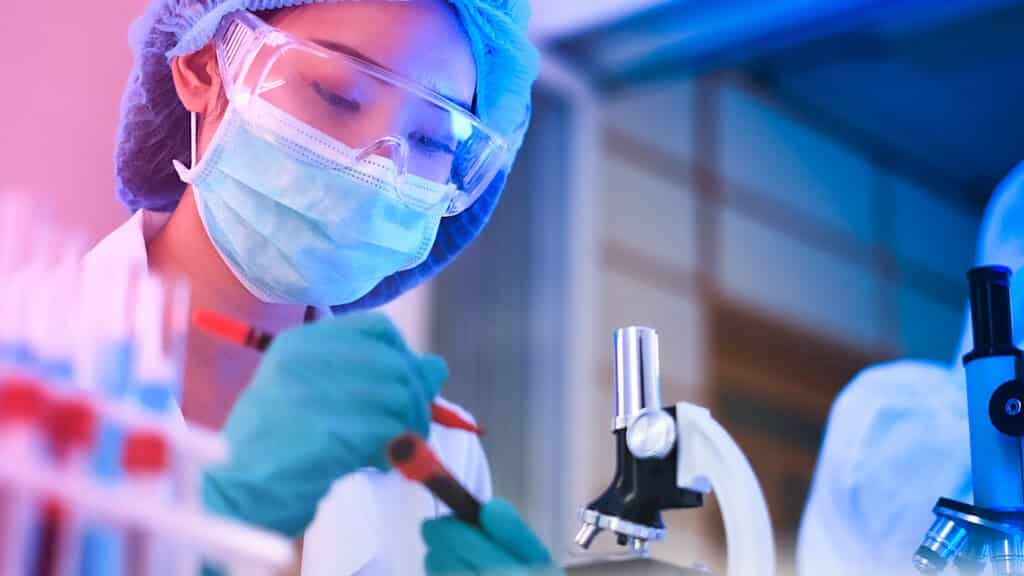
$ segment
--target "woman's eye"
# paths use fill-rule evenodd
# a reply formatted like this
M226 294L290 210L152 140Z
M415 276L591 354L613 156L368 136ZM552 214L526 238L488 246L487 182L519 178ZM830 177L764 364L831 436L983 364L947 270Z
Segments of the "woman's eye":
M411 139L416 146L425 150L431 153L440 154L444 154L454 156L455 152L454 145L450 143L452 139L442 137L436 138L423 133L415 133Z
M358 102L332 91L324 86L318 81L313 81L312 86L314 90L321 99L329 105L338 109L349 112L359 112L362 105Z

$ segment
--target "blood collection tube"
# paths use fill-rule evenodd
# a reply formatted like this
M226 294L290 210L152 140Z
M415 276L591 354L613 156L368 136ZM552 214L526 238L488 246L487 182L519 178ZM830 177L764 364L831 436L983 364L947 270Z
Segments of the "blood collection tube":
M243 322L208 310L199 309L193 317L193 322L200 330L229 342L250 348L260 352L266 351L273 342L274 334L260 330ZM478 435L484 435L482 428L464 418L452 409L434 401L431 405L431 417L432 421L447 428L462 430Z
M388 456L391 463L408 480L423 484L439 499L450 508L457 518L470 525L479 526L481 507L480 502L460 484L443 465L423 439L412 433L397 437L388 445Z
M130 494L143 506L155 506L169 503L170 489L169 483L170 449L166 438L158 432L144 429L131 431L126 435L122 458L122 466L125 475L124 481ZM125 573L135 576L158 576L170 573L173 567L173 560L168 541L142 526L134 526L128 529L125 538Z
M34 290L30 317L27 323L35 360L33 372L53 390L43 427L52 467L68 482L85 479L90 473L89 461L96 437L96 411L91 402L74 390L74 336L78 309L72 298L62 298L61 290L77 295L81 278L81 251L76 244L67 244L58 266L45 274L45 281ZM80 508L51 496L45 496L37 550L36 571L40 576L73 576L78 573L82 528Z
M135 362L135 351L131 321L134 304L133 283L137 275L135 270L108 271L95 268L85 270L82 280L79 301L81 323L86 329L78 331L75 364L76 380L80 388L104 399L106 409L123 401L132 379L132 368ZM84 529L79 574L99 574L117 576L124 574L124 545L122 531L116 527L90 521ZM103 487L114 490L123 479L121 466L125 429L123 424L105 412L99 423L97 442L90 462L92 479Z
M15 463L28 467L43 460L42 432L48 401L46 391L40 383L30 379L11 376L0 381L0 451L7 464ZM28 574L33 566L33 534L38 524L38 502L31 492L19 485L0 485L0 574L21 575Z
M68 482L81 481L91 476L91 452L95 446L97 435L97 412L92 403L83 397L69 395L54 399L46 419L46 427L50 448L59 471ZM40 573L49 576L76 576L80 569L85 519L76 507L56 500L48 500L46 504L42 532L45 545L41 547L40 558L49 558L52 569Z
M175 406L178 399L182 372L175 351L182 347L189 320L189 291L182 283L152 275L141 275L136 286L136 308L134 316L135 358L132 381L129 395L139 407L151 417L162 421L178 421L180 417ZM169 442L169 478L176 504L184 509L199 510L202 506L200 494L202 459L188 447ZM168 568L167 573L192 576L201 570L201 558L187 547L178 547L173 554L173 568Z

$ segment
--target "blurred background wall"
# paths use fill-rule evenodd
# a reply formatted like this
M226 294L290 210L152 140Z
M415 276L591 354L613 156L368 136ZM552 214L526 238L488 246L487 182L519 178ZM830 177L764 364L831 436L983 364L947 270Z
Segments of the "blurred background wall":
M661 332L664 399L707 405L742 444L763 483L777 532L782 573L791 573L793 546L830 405L849 378L870 363L906 356L952 362L965 311L965 270L971 265L980 217L992 189L1024 154L1014 132L1023 119L1008 112L1021 88L1013 63L1022 54L1013 29L1024 21L1024 10L1015 2L810 2L677 1L645 4L633 12L542 37L549 65L538 92L537 116L520 164L491 228L435 285L434 345L454 364L450 393L499 431L486 439L499 492L513 498L563 557L570 554L573 512L605 489L615 468L609 421L613 408L611 334L616 328L642 323ZM723 539L713 500L706 511L668 514L669 538L653 554L684 564L703 560L722 574Z
M145 8L146 0L112 0L101 2L11 2L4 6L5 17L0 20L0 52L3 56L3 88L0 92L0 107L4 112L0 141L1 185L23 188L63 222L78 229L94 241L109 231L128 214L115 200L113 192L113 149L120 98L132 62L127 43L127 27Z
M513 500L561 556L569 555L576 508L602 491L613 473L611 333L623 325L648 324L661 332L665 400L707 404L745 448L765 487L780 542L780 558L787 563L831 400L854 373L869 363L905 355L950 362L964 315L964 270L970 265L980 215L992 187L1024 154L1017 137L1024 119L1010 113L1023 89L1019 74L1020 42L1013 42L1024 18L1019 2L991 0L959 3L784 0L780 2L605 0L598 2L535 3L535 36L545 51L545 70L537 91L534 126L491 227L450 270L391 309L416 347L443 353L453 368L446 395L473 411L485 425L497 493ZM0 37L5 72L0 184L27 189L62 222L96 240L127 217L112 195L113 138L120 94L128 73L127 26L146 4L145 0L112 0L97 4L15 3L8 8ZM708 511L669 513L670 538L654 554L681 562L705 561L720 570L722 540L712 498Z

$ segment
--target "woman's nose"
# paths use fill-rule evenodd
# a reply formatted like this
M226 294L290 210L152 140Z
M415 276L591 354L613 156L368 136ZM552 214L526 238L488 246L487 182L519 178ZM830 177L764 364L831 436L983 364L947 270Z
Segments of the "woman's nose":
M380 90L375 96L360 116L358 130L362 136L362 149L358 159L362 160L373 155L387 157L396 163L400 171L404 172L408 161L409 145L406 141L403 127L407 124L408 116L414 114L413 108L397 90Z

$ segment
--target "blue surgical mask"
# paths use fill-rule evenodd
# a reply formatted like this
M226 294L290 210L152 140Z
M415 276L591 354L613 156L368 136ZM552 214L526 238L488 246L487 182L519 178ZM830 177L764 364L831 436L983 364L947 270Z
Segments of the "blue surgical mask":
M444 210L450 201L451 189L408 175L398 176L394 162L382 157L358 158L360 154L256 97L238 107L232 102L201 162L190 170L176 162L180 178L193 186L200 215L212 243L239 281L261 301L325 307L350 303L365 295L388 275L420 265L430 253Z

